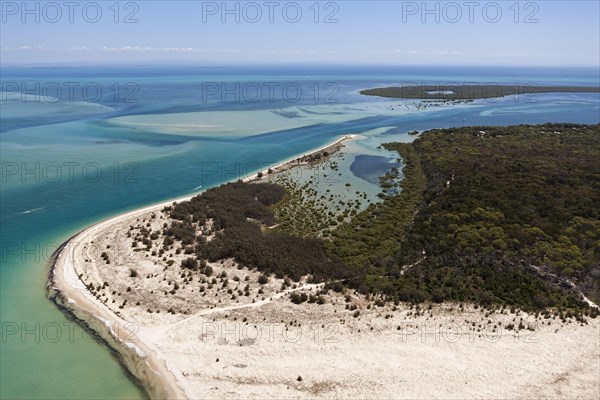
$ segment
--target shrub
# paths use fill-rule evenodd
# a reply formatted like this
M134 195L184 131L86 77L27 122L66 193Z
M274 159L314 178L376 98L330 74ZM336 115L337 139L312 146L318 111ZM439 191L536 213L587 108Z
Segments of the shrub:
M198 263L197 260L188 257L188 258L182 261L181 266L183 268L191 269L195 269L198 267Z
M431 296L432 296L432 298L433 302L438 303L438 304L443 302L445 298L444 294L440 291L438 290L434 290Z
M344 286L341 282L337 281L331 284L331 289L336 292L339 293L343 292Z
M296 292L295 292L290 295L291 302L295 304L299 304L305 302L309 299L305 292L300 294Z

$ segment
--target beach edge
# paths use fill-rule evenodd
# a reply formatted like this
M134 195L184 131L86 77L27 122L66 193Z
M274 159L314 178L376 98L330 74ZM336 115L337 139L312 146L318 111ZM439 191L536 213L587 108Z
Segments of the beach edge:
M204 191L204 189L194 194L168 200L155 204L124 212L97 222L83 229L62 243L52 255L49 265L46 287L47 297L67 318L76 322L100 344L107 347L132 381L148 398L183 399L188 398L181 384L165 362L160 360L155 349L140 340L128 329L113 329L114 325L126 327L136 323L122 318L92 296L83 283L77 276L71 263L74 250L79 244L88 243L88 238L101 229L130 218L159 210L176 202L188 201ZM294 161L303 155L310 155L330 149L341 150L344 141L353 140L356 135L346 135L334 141L307 152L297 154L272 167L276 174L285 170L285 166L294 167ZM239 180L249 182L257 180L260 172L267 176L267 171L259 171Z

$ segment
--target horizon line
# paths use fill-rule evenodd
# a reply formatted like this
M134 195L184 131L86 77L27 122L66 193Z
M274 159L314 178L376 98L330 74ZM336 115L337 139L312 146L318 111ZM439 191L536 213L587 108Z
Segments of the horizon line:
M496 67L525 68L581 68L596 69L600 70L599 64L519 64L508 63L504 64L440 64L412 63L377 62L362 62L342 61L338 62L320 61L309 61L305 62L291 61L215 61L208 60L198 61L172 60L168 61L156 60L124 61L112 60L114 61L75 61L53 62L36 61L32 62L0 62L0 68L21 67L72 67L76 66L85 67L97 66L110 67L145 66L169 66L208 67L216 68L221 67L259 66L354 66L385 67L422 67L433 68L437 67L442 68L454 67L467 68L492 68Z

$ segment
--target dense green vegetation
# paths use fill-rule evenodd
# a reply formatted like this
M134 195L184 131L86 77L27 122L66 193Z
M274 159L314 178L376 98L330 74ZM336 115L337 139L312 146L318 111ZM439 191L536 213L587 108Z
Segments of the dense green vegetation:
M343 153L338 152L331 156L315 158L313 162L294 171L292 170L277 174L270 181L286 188L286 197L274 206L274 211L278 221L277 229L297 236L329 238L338 225L350 221L353 216L365 209L371 200L367 198L367 193L353 190L350 183L340 183L340 175L337 159L343 157ZM344 189L340 190L342 185Z
M348 221L344 217L327 238L306 237L281 229L271 229L279 222L273 211L299 194L279 185L232 183L210 190L188 202L177 204L167 209L175 221L164 229L164 249L173 248L175 239L181 241L184 253L196 255L184 263L183 268L206 268L206 261L234 258L240 265L296 280L305 275L312 275L314 280L340 282L366 293L379 293L392 300L416 302L449 300L487 305L503 305L534 309L561 307L580 309L587 307L576 291L570 288L572 282L592 300L600 300L600 146L600 127L565 124L548 124L533 126L455 128L424 132L412 144L394 143L385 145L387 149L398 151L403 164L400 194L384 196L384 202L371 205ZM399 174L392 170L381 182L391 182ZM318 300L295 296L294 302Z
M410 168L412 159L420 165L404 171L403 194L370 208L337 233L331 249L353 267L366 272L356 283L366 291L380 291L401 300L474 301L484 304L505 304L536 308L551 306L581 307L583 303L570 291L563 290L538 274L556 274L554 281L568 287L563 277L570 277L591 298L598 300L600 273L600 165L600 134L598 126L561 125L498 127L474 127L428 131L410 145L395 144ZM413 224L407 229L415 200L420 202ZM424 190L421 178L414 171L421 168L427 180Z
M495 84L471 85L439 85L408 85L400 87L392 87L378 88L363 90L359 93L366 95L392 98L409 99L463 100L470 100L486 98L495 98L507 96L522 96L524 101L538 93L565 92L600 92L600 87L551 86L523 85L499 85Z
M333 233L333 240L328 246L331 252L341 258L356 271L366 271L371 267L382 266L389 261L399 249L398 245L412 223L412 219L422 199L422 193L425 188L426 180L421 167L419 154L414 150L410 144L395 143L384 145L389 150L398 150L404 164L403 170L404 178L400 184L402 191L396 196L387 198L383 203L371 204L365 212L360 213L348 223L340 226ZM383 275L386 271L379 271L378 275Z
M326 256L322 240L315 238L303 238L280 231L269 229L277 223L271 207L285 196L285 189L278 185L264 183L252 184L238 182L211 189L187 202L182 202L166 209L175 221L164 230L164 246L173 246L173 239L182 240L186 253L195 253L198 260L214 262L232 257L239 265L281 277L287 276L294 280L299 280L302 276L309 275L316 281L346 277L349 271L339 260ZM183 267L194 268L199 266L195 263L187 261Z
M476 282L468 295L482 302L504 302L539 307L561 304L568 300L550 291L544 291L544 285L528 270L532 265L542 271L573 279L591 297L598 301L600 286L600 126L548 125L539 126L494 127L466 128L430 131L414 142L413 147L419 152L428 183L421 206L409 234L402 242L395 264L399 266L423 260L412 274L407 272L404 286L420 287L426 280L415 276L426 273L432 280L436 276L445 284L437 290L443 298L460 299L470 282Z

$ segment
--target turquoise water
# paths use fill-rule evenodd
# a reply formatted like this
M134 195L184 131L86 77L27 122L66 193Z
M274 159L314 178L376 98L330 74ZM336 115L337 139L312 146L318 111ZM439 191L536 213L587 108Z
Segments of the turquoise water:
M0 156L2 162L0 303L2 334L0 365L0 398L139 398L143 396L106 348L92 340L46 299L44 290L49 256L59 243L93 222L127 210L190 193L246 175L350 133L364 133L367 138L359 143L369 155L380 143L394 140L411 141L406 131L464 125L499 125L552 122L600 123L600 98L598 94L538 94L532 99L514 98L480 101L456 107L439 107L420 112L407 108L403 102L359 96L358 89L407 83L492 82L550 85L599 85L598 69L570 69L331 67L290 66L286 67L218 68L36 68L2 69ZM101 89L102 95L92 103L82 90L51 92L51 84L75 83ZM272 97L264 93L255 101L250 89L268 84L302 89L299 99L275 89ZM12 92L7 84L26 83L29 93L27 97ZM210 94L212 89L228 82L230 95ZM40 97L34 84L49 89ZM357 171L357 175L369 176L369 171Z

